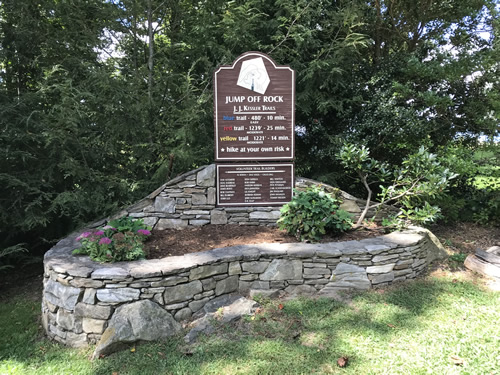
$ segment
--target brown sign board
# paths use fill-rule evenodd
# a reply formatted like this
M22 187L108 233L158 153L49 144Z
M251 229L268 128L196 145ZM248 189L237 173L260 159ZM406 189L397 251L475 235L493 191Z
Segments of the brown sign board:
M249 206L253 205L260 206L265 206L282 205L288 203L292 198L294 183L294 167L293 163L264 163L260 164L217 164L217 206Z
M238 57L231 66L220 66L214 74L215 161L247 161L264 160L286 161L294 159L295 87L295 73L289 66L279 66L268 56L259 52L247 52Z

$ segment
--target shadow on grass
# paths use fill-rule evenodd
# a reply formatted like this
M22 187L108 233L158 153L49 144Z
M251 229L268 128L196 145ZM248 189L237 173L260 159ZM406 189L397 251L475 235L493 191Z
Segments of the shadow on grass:
M406 335L411 341L411 335L433 324L433 315L438 311L457 309L454 303L461 297L479 305L490 297L472 283L440 279L426 279L389 288L385 292L371 291L355 295L349 305L326 299L300 299L284 302L284 309L279 308L280 301L269 301L264 303L264 311L253 319L245 319L236 325L219 327L216 334L202 338L194 345L188 348L179 337L167 342L139 345L134 352L124 351L93 362L88 361L87 357L92 349L80 350L69 349L40 339L39 319L39 304L20 300L0 306L0 335L2 339L0 346L0 374L4 363L12 363L22 370L13 373L57 374L61 373L88 374L164 374L316 374L334 373L340 371L336 364L337 359L342 356L350 357L350 363L345 372L355 373L378 372L369 370L373 356L388 351L390 341Z
M393 287L383 293L372 291L356 295L350 305L324 299L315 300L301 299L286 302L282 310L278 309L279 300L266 303L263 316L230 327L220 328L216 334L203 338L191 348L187 348L181 340L169 343L155 344L137 348L136 353L119 353L100 361L94 374L108 374L114 370L122 374L278 374L327 373L339 371L335 361L343 355L351 358L348 372L367 371L372 354L358 347L356 341L368 340L378 345L377 350L388 350L388 345L393 339L416 332L433 323L432 314L437 310L450 308L454 293L479 301L485 298L480 289L469 283L455 283L450 280L431 280L418 281Z

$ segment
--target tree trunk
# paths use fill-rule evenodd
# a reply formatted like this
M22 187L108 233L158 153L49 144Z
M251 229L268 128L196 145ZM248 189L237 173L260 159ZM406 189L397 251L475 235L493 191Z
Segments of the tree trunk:
M152 22L152 7L151 0L148 0L148 36L149 46L148 67L149 71L148 78L148 95L151 103L152 98L153 80L153 76L154 54L154 38Z

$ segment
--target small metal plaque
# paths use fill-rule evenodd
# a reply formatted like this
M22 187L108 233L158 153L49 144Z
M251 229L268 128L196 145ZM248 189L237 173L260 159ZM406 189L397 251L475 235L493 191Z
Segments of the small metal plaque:
M282 205L288 203L292 199L294 183L294 165L291 163L263 163L261 164L247 164L217 165L217 206L265 206Z

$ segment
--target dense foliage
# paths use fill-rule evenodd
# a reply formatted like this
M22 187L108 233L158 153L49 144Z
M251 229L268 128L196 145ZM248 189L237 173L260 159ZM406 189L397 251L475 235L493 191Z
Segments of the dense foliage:
M451 180L459 176L442 165L435 154L429 153L423 146L416 152L405 157L399 166L392 166L387 163L381 162L371 157L369 149L364 146L359 147L353 144L345 143L337 156L343 166L355 172L366 190L366 205L354 227L359 227L365 218L369 209L376 209L374 219L380 207L385 204L391 204L399 207L399 212L382 222L387 226L404 227L411 223L421 225L431 223L440 217L440 206L428 204L430 200L435 200L443 195L447 190ZM372 184L379 184L378 202L373 203L372 198Z
M269 54L280 64L288 64L296 70L297 174L328 182L356 194L363 191L334 159L344 140L368 146L374 158L394 165L424 145L433 152L447 150L460 140L460 147L474 151L480 136L492 142L498 131L500 102L498 6L494 0L457 0L453 2L281 0L205 0L200 2L147 0L22 0L0 1L0 250L26 241L31 252L45 249L50 242L87 221L104 215L146 194L173 175L213 160L213 133L212 74L218 65L231 63L240 53L255 49ZM470 179L451 190L451 194L471 193L478 202L491 194L483 189L479 194ZM489 215L498 209L498 202L488 209ZM481 212L470 214L477 219Z
M324 234L338 234L351 228L352 224L351 215L344 210L340 209L341 200L334 194L326 192L320 187L317 186L308 188L304 191L296 191L291 201L281 208L281 216L278 222L279 229L283 229L300 240L319 241Z

